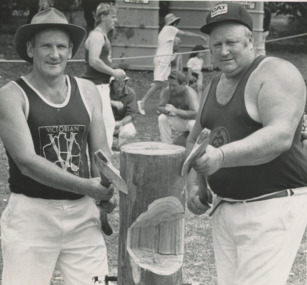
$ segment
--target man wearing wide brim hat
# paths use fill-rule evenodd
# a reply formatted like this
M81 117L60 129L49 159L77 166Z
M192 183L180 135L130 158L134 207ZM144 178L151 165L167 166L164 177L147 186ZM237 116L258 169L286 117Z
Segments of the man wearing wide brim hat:
M140 114L145 115L145 111L144 106L148 99L156 92L160 90L162 91L162 87L166 87L166 82L171 72L171 63L173 56L173 49L175 38L182 36L198 38L206 43L207 37L196 33L183 31L177 28L178 23L180 22L180 18L174 15L176 14L170 13L165 16L165 25L158 35L158 44L156 53L156 57L154 59L154 81L150 88L142 99L137 102L138 109Z
M215 195L211 212L213 245L216 264L217 280L219 285L235 285L268 284L285 285L307 225L307 157L301 142L302 122L306 98L306 89L304 80L297 68L287 61L272 57L256 56L252 37L253 21L247 10L238 3L223 2L215 5L207 15L206 22L201 31L210 35L210 48L213 60L221 72L208 86L203 95L204 99L200 107L194 127L189 136L187 146L187 154L191 152L199 135L206 128L211 130L210 141L205 154L195 160L193 167L199 177L197 181L192 170L188 180L188 208L197 215L203 214L210 208L207 181Z
M26 75L3 86L0 91L0 135L8 155L10 171L9 177L11 196L7 206L1 217L1 240L3 259L2 285L49 285L55 267L60 271L65 284L83 285L92 284L94 276L106 276L108 271L106 246L101 232L98 209L94 200L108 201L113 195L113 186L106 188L100 184L99 172L93 160L95 150L102 149L109 158L111 156L107 143L101 113L101 102L95 85L88 81L64 74L68 59L75 55L85 35L85 29L69 24L64 15L55 9L51 8L40 12L33 17L31 24L20 27L15 34L16 51L21 58L32 63L32 70Z
M59 11L53 8L49 8L42 11L34 16L30 24L23 25L17 29L14 40L15 42L15 49L17 53L20 57L28 62L32 62L32 60L27 53L27 49L26 44L36 33L45 29L54 27L55 26L64 30L68 33L71 41L73 45L72 52L72 56L74 56L78 50L87 32L81 27L73 24L69 24L65 16Z

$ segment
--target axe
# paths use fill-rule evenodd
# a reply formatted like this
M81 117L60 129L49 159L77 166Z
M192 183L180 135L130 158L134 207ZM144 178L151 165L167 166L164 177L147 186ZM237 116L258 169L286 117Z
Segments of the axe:
M204 128L200 133L190 153L186 159L183 165L181 175L183 176L189 173L195 160L204 154L209 143L210 139L210 135L211 131L208 129ZM200 200L203 204L208 205L208 201L212 203L212 195L209 189L207 188L206 177L200 176L202 175L197 174L197 178L199 187L199 198Z
M127 186L125 182L120 175L119 171L116 169L101 149L95 152L95 162L98 169L100 173L101 180L101 184L106 187L109 187L111 183L118 190L126 194L128 194ZM112 201L101 201L99 205L100 210L101 226L103 232L107 235L112 235L113 231L108 221L107 216L108 213L111 213L116 206L116 201Z

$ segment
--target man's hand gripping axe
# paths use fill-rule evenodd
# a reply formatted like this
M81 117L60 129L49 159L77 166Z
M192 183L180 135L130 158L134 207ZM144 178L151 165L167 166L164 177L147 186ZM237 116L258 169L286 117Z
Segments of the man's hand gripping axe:
M189 173L196 159L202 156L205 152L210 140L210 135L211 131L210 130L205 128L201 132L198 137L190 153L183 164L182 171L181 175L183 176ZM202 175L197 174L197 177L199 189L199 198L202 203L206 205L209 203L212 203L212 195L210 191L207 187L206 177L200 176Z
M126 194L128 193L127 186L125 182L120 175L119 171L115 168L111 162L107 157L102 150L95 151L95 163L99 170L101 179L101 184L106 187L109 187L111 183L118 190ZM107 218L107 214L112 212L116 206L116 201L101 201L99 205L100 210L101 226L103 232L107 235L112 235L113 231L109 223Z

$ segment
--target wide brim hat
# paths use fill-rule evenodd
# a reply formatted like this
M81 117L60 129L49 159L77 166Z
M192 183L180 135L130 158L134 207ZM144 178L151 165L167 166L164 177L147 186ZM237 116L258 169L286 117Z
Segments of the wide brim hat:
M239 3L222 2L215 5L208 14L206 18L206 24L200 28L200 31L206 34L210 34L211 31L214 26L219 23L229 21L239 23L247 27L252 31L253 29L253 21L247 10Z
M57 28L65 30L69 35L70 39L73 44L72 52L72 56L74 56L78 50L86 35L86 30L78 25L69 24L64 14L54 8L48 8L36 14L32 19L31 23L22 26L17 29L14 40L15 44L15 49L18 55L23 59L28 62L32 63L33 59L28 56L27 51L27 42L32 38L34 34L45 29L52 28Z
M179 23L181 19L180 17L176 17L173 13L170 13L166 15L165 18L165 25L170 25L176 22Z

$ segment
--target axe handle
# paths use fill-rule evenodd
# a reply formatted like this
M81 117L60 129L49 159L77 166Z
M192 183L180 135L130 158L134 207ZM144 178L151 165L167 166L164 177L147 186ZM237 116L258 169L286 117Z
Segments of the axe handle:
M203 176L199 174L197 174L198 185L199 189L199 198L201 202L205 205L209 206L209 203L212 203L212 195L210 191L207 187L208 184L207 183L206 177Z
M103 207L103 203L104 205L112 203L109 201L101 201L99 205L98 206L100 212L101 226L102 231L107 235L111 235L113 234L113 230L111 226L108 221L107 212L107 210ZM101 175L101 184L105 187L109 187L111 183L105 179L106 178ZM109 205L105 207L110 207L110 205ZM114 210L114 207L113 208Z

